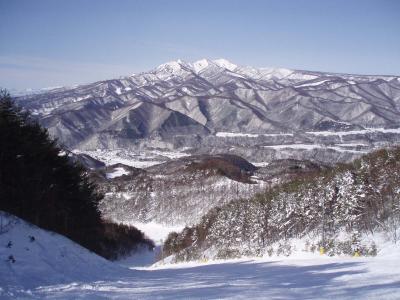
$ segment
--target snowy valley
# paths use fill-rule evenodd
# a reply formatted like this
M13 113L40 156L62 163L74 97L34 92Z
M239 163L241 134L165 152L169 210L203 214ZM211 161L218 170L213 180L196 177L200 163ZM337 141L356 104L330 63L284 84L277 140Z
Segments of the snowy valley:
M93 219L99 224L82 234L79 219L69 218L69 208L59 208L55 195L65 195L55 182L43 191L35 187L36 182L43 183L41 170L35 181L22 181L33 189L38 202L46 195L51 200L30 219L32 223L50 219L55 229L65 230L71 239L40 228L6 212L0 212L0 298L43 299L317 299L325 298L354 299L360 298L397 299L400 288L400 77L341 74L272 68L255 68L236 65L224 59L212 60L203 59L192 63L179 60L164 64L150 71L126 77L18 96L14 100L58 140L53 159L73 164L89 191L63 181L95 198L89 204L73 207L78 211L89 206L95 209ZM16 171L31 167L30 147L26 146L23 154L10 151L9 168ZM54 210L64 222L57 222L57 217L42 215L43 211ZM8 195L19 195L19 182L13 183ZM30 206L21 205L15 212L30 215ZM78 245L80 240L92 246L94 253ZM86 239L92 232L105 240ZM58 175L58 165L49 169L49 173ZM51 161L40 155L43 163Z

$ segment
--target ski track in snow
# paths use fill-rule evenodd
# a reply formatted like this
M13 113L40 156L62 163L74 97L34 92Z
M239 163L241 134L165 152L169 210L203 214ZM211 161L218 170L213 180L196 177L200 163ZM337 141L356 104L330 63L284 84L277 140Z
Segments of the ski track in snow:
M400 277L398 269L399 265L389 261L371 258L338 258L318 257L314 255L307 259L287 259L277 260L255 259L245 259L205 264L197 263L192 263L137 270L119 277L116 273L114 280L109 280L90 282L76 282L69 284L39 287L32 293L42 298L57 299L74 299L78 298L97 299L101 298L114 299L325 299L329 298L344 299L397 299L400 292Z
M105 260L63 237L28 224L18 219L14 221L4 214L0 214L2 227L0 233L0 299L332 299L399 299L400 291L400 244L380 243L382 247L376 258L359 257L355 258L343 256L329 257L299 250L289 257L246 258L233 260L168 264L159 263L149 267L127 268L135 261L128 259L114 263ZM17 259L13 264L8 258L11 254ZM31 241L29 236L34 236L35 240ZM8 246L10 240L12 245Z

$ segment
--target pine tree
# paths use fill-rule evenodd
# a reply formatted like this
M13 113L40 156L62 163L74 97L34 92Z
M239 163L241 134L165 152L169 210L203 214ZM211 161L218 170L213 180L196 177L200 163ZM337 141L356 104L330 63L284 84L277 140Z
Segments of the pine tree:
M13 214L38 226L64 235L86 247L106 257L114 258L118 256L117 250L127 253L139 243L143 242L152 245L149 241L145 240L144 235L135 228L107 223L102 220L98 207L99 202L103 196L96 192L96 188L89 180L86 170L77 162L72 161L49 135L46 129L42 128L30 115L15 105L7 91L0 90L0 209Z

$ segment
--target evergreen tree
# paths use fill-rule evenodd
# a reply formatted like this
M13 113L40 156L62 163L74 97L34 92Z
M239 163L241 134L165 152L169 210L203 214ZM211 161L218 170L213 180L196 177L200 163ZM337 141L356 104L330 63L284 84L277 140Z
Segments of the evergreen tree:
M115 258L119 255L115 251L127 253L138 243L143 242L150 244L138 230L130 227L106 223L101 220L98 204L102 197L96 190L95 186L89 181L87 172L79 163L73 162L57 144L56 140L51 139L46 129L42 128L30 115L19 108L14 104L9 94L4 90L0 90L0 209L11 213L40 227L57 232L106 257Z

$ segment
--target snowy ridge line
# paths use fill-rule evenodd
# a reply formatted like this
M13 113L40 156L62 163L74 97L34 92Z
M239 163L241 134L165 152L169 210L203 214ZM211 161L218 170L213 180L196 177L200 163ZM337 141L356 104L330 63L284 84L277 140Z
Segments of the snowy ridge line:
M256 68L239 66L222 59L213 60L203 59L192 63L180 60L162 64L157 68L129 77L101 81L69 89L55 90L44 94L27 96L18 98L24 108L36 113L40 122L49 128L49 133L71 149L78 148L87 150L125 148L141 150L193 148L195 153L206 153L212 148L215 153L229 152L245 156L250 154L253 161L277 158L312 159L326 163L340 161L345 162L356 157L357 153L325 153L321 152L312 157L303 152L287 154L268 153L258 144L260 139L269 139L276 143L325 143L329 139L324 136L340 137L365 132L348 130L374 126L388 128L398 127L400 83L395 77L372 77L286 69L282 68ZM371 145L380 142L394 143L400 140L395 129L374 129L388 134L365 135ZM135 166L145 167L141 161L164 161L171 157L163 152L163 158L152 159L137 157ZM303 94L302 85L319 84L318 88L309 87L307 93ZM360 142L363 137L354 135L345 139ZM355 81L355 85L348 85L348 81ZM310 112L315 116L309 119ZM241 138L248 139L242 143ZM245 149L239 149L245 144Z

